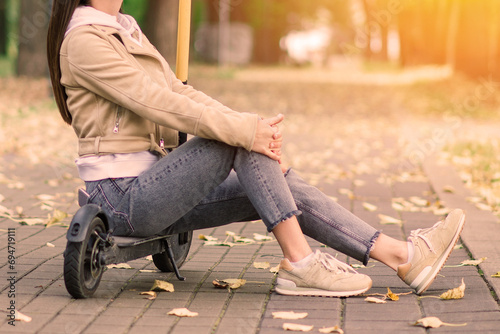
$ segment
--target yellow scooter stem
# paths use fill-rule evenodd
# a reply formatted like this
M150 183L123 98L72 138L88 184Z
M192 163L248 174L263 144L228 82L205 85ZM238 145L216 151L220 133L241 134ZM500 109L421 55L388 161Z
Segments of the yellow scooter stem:
M177 41L176 69L176 74L177 78L181 80L185 84L187 84L188 74L189 53L190 39L191 11L191 0L179 0L178 30Z

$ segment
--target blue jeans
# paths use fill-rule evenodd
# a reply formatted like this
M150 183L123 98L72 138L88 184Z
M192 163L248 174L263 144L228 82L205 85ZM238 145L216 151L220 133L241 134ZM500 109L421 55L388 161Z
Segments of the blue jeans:
M277 162L263 155L215 141L198 138L193 138L157 162L153 167L134 178L109 179L85 183L90 197L88 202L101 205L107 216L114 235L129 236L147 236L164 233L171 234L219 226L235 222L262 219L269 232L284 219L296 216L304 234L366 264L369 258L369 253L380 232L367 224L314 187L309 185L292 170L284 174Z

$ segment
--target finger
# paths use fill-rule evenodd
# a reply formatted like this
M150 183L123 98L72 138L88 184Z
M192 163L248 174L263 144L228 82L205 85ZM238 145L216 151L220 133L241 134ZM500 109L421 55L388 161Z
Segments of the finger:
M280 114L277 115L269 118L267 118L263 120L267 122L266 123L272 126L278 124L283 121L284 117L284 115Z
M281 157L281 154L277 154L274 150L267 150L266 153L266 155L270 158L274 160L279 161Z
M269 147L269 148L274 150L279 149L282 147L282 142L280 141L272 141L274 142L270 142Z

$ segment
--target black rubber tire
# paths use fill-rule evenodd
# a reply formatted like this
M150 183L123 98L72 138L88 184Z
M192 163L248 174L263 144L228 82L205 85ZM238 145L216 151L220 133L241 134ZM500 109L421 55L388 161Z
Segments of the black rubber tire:
M175 262L178 268L182 266L189 252L192 240L193 235L193 231L189 231L181 234L172 235L170 242ZM154 254L152 255L153 261L155 265L160 271L165 272L174 272L174 269L168 257L167 252L161 252L163 253Z
M105 225L99 217L94 217L84 241L82 242L68 242L66 248L64 259L64 280L67 291L76 299L88 298L92 296L99 286L102 275L104 271L104 267L99 262L100 245L101 241L95 233L105 234L106 230Z

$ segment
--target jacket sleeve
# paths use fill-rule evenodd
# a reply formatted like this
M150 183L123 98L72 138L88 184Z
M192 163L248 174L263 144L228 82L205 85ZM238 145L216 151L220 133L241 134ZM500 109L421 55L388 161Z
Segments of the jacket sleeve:
M64 57L76 84L100 96L160 125L168 127L200 137L221 141L233 146L239 146L250 150L253 144L258 120L258 115L246 113L228 112L228 108L213 103L203 104L204 98L191 99L190 94L175 93L170 87L165 87L158 84L144 71L132 65L130 59L125 59L117 52L106 38L89 29L75 36L71 34L67 36L67 54L61 54L61 65Z
M187 96L193 100L218 109L226 113L237 112L226 106L202 92L197 90L191 86L183 84L182 81L176 78L175 74L171 71L171 75L173 79L172 82L172 90L180 94Z

